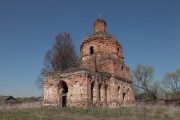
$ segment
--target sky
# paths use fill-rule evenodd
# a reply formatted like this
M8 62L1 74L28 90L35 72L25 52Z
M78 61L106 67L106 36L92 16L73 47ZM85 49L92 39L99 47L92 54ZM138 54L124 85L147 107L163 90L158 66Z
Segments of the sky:
M100 13L102 17L107 23L107 27L108 33L118 39L123 48L123 52L125 59L125 63L129 66L131 70L138 64L148 65L153 67L155 71L154 76L154 80L161 80L167 72L172 72L179 68L180 68L180 0L0 0L0 95L12 95L15 97L21 97L40 96L41 92L34 84L35 81L43 66L44 55L47 50L51 48L55 40L55 36L63 32L69 32L73 40L78 56L80 52L80 44L82 43L83 39L93 32L93 25Z

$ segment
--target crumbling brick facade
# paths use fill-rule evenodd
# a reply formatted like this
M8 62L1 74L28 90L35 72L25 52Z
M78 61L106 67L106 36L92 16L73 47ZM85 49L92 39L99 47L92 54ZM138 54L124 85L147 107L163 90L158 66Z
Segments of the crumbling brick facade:
M100 107L115 108L129 105L133 103L135 99L130 77L130 72L129 68L125 65L123 56L122 47L117 40L107 33L106 29L107 23L102 19L100 18L95 21L94 26L94 33L92 34L82 42L80 50L81 51L80 55L80 59L81 63L80 67L73 70L69 70L63 73L55 73L47 76L45 81L44 90L44 105L64 106L89 107Z

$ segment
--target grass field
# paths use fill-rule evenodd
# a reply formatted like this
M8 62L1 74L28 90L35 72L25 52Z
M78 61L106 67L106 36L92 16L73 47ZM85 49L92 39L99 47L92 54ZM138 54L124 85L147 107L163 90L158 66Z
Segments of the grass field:
M1 107L0 112L0 120L180 120L180 107L171 106L157 105L138 105L131 107L126 107L115 109L104 109L94 108L84 109L76 108L72 108L46 107L42 107L35 105L36 106L30 105L31 106L26 105L23 109L22 105L21 107Z

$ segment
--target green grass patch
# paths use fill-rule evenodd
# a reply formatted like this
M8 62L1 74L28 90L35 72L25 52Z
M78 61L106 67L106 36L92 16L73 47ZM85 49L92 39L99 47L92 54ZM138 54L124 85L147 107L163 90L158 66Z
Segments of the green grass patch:
M135 106L133 107L125 107L114 109L110 109L90 108L86 109L78 108L71 108L65 107L67 108L53 107L34 108L32 109L13 109L2 111L4 110L0 110L0 120L144 120L142 119L151 120L179 120L180 118L180 108L176 107L170 111L168 111L168 107L154 106Z

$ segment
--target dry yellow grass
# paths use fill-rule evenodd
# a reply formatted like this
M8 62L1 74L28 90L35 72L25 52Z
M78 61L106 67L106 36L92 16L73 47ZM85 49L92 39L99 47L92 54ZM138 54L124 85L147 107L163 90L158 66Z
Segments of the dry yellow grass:
M179 120L180 118L180 107L176 106L168 106L157 104L153 105L139 104L134 106L115 109L103 109L93 108L85 109L75 108L71 108L47 107L43 107L38 103L25 103L14 106L8 106L0 107L0 120Z

